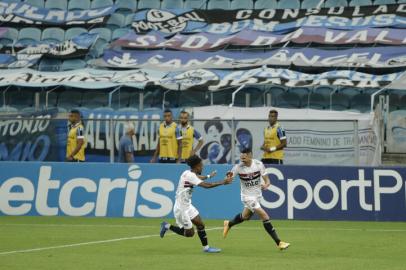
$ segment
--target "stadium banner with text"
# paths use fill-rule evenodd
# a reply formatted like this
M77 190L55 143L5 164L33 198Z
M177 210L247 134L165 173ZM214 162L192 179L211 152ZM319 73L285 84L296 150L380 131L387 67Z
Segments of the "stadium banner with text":
M388 118L386 134L387 138L387 152L392 153L406 153L406 110L396 110L398 111L393 111L389 113L389 117Z
M115 5L106 6L106 7L84 10L67 11L67 10L50 9L38 7L22 2L17 3L15 2L0 2L0 21L2 26L19 26L24 25L31 26L29 25L38 26L57 26L61 27L84 26L92 26L105 23L110 15L114 13L116 9Z
M254 31L244 30L230 35L206 33L186 34L178 33L169 37L159 32L155 31L145 34L139 34L135 32L131 32L111 43L112 47L121 47L125 49L172 49L186 51L216 50L236 46L247 48L251 47L255 48L266 47L290 42L296 44L303 44L314 43L326 45L344 45L365 44L406 45L406 29L378 28L370 28L350 31L344 30L338 30L310 27L304 27L285 33L278 33L259 31Z
M314 110L292 109L286 109L278 108L281 125L285 130L287 138L287 146L284 151L285 152L284 163L289 164L312 165L332 165L336 164L345 165L381 165L380 155L381 151L379 134L373 129L373 120L371 114L358 114L343 112L324 112L320 116L320 111ZM267 125L266 118L270 108L228 108L224 105L213 107L194 107L194 120L204 119L204 121L195 121L194 125L196 129L200 131L204 139L204 144L199 154L206 164L213 164L230 163L232 159L231 143L232 137L232 125L235 129L235 160L239 161L240 151L245 148L252 148L254 157L260 159L263 153L260 149L264 141L264 129ZM230 113L235 119L233 125L230 119ZM252 120L250 119L264 119L262 120ZM357 128L359 132L355 133Z
M406 66L406 52L405 47L393 47L374 47L366 49L364 48L356 48L337 50L326 50L314 48L282 48L264 51L263 50L239 51L228 51L224 50L213 52L206 52L202 51L192 52L161 50L156 50L142 51L110 49L105 50L100 66L105 67L127 69L139 68L154 69L166 71L178 71L194 69L231 69L260 67L265 65L272 66L278 66L322 67L334 69L338 67L347 68L368 68L373 72L375 68L398 68Z
M1 175L0 180L0 215L63 216L128 217L161 218L174 217L172 212L176 189L181 173L187 169L187 165L147 164L72 163L42 163L0 162ZM402 221L406 221L406 200L405 196L406 178L406 169L394 167L353 167L309 166L284 166L276 165L266 169L272 184L264 193L261 203L274 219L341 220ZM196 187L193 196L193 202L203 218L220 219L231 218L243 208L240 199L240 180L236 177L233 184L208 190ZM209 165L204 168L204 174L216 170L218 174L214 179L220 179L231 169L231 165Z
M114 146L113 152L115 155L115 160L117 160L120 139L124 134L124 126L131 123L135 129L135 135L133 138L135 162L149 162L156 148L158 140L158 131L162 116L162 110L158 109L141 112L130 109L122 111L98 110L96 111L84 109L81 110L82 115L86 120L84 124L85 128L85 136L87 144L86 151L86 160L92 162L106 162L110 161L110 152ZM175 119L176 119L180 109L172 110Z
M284 85L290 87L316 86L320 85L329 86L379 87L391 85L391 89L406 89L406 72L401 72L382 75L375 75L349 70L337 70L314 74L304 73L287 69L263 68L245 70L218 70L200 69L181 72L166 72L148 69L121 71L86 69L62 72L41 72L29 69L3 70L0 74L0 86L13 85L35 87L43 87L61 85L92 89L103 89L125 85L141 89L148 85L158 85L168 89L181 90L190 89L194 87L205 87L213 91L229 87L235 87L243 85L266 84ZM0 64L3 58L0 54Z
M98 34L93 34L83 33L61 43L38 42L30 44L24 44L18 43L0 48L0 68L7 68L11 69L18 68L27 68L37 64L42 57L62 59L68 59L81 57L87 55L91 46L95 43L98 37Z
M237 32L243 29L267 31L279 31L304 27L319 27L337 29L353 29L369 27L393 27L404 28L406 25L406 4L393 4L392 5L341 7L302 9L262 9L254 10L250 9L230 10L213 9L209 10L181 9L160 10L158 9L146 9L138 11L134 15L132 26L137 33L143 33L155 30L166 34L183 33L191 33L202 32L228 34Z
M58 121L54 119L57 113L56 109L42 112L7 115L10 119L0 118L0 161L54 161L58 160L58 142L59 138L57 134L58 127L61 121ZM62 121L65 125L66 129L66 121Z

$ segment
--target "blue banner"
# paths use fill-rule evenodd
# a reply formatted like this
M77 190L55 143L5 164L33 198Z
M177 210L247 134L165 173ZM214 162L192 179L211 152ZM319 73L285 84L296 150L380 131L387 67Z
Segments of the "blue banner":
M120 68L145 68L163 70L185 70L206 68L213 69L229 69L255 67L267 65L276 66L280 66L329 67L333 68L337 67L392 68L406 66L406 47L375 47L366 49L364 48L359 48L336 50L325 50L313 48L280 48L267 51L259 50L246 51L242 52L238 51L196 52L171 51L167 50L140 51L128 50L106 50L103 57L104 62L104 66Z
M147 217L164 218L173 216L172 209L179 176L188 167L184 165L140 164L52 163L1 162L0 167L1 174L0 181L0 215L80 216L119 217ZM360 220L395 221L406 221L406 213L405 182L406 168L386 167L331 167L309 166L273 166L267 169L272 184L269 190L263 192L262 206L269 212L274 219ZM230 218L241 211L239 180L235 179L233 184L209 190L196 188L193 195L193 203L199 210L203 218L223 219ZM204 174L216 169L220 180L232 165L213 165L205 167Z
M57 25L61 27L79 26L92 25L92 26L104 23L108 18L116 9L115 5L108 6L100 8L85 10L80 10L70 11L54 9L40 8L23 2L15 3L0 2L0 21L3 26L11 26L15 25L19 26L24 25L31 25L40 26L38 25L48 26Z
M406 13L406 4L397 4L391 5L342 7L303 9L262 9L254 10L250 9L228 10L213 9L209 10L173 9L168 10L148 9L138 11L134 15L132 26L137 33L144 33L154 30L170 35L176 33L194 33L201 32L223 34L229 34L238 32L242 30L273 31L271 32L290 30L301 27L317 27L335 29L346 29L348 30L369 27L393 27L404 28L406 25L406 20L404 17Z

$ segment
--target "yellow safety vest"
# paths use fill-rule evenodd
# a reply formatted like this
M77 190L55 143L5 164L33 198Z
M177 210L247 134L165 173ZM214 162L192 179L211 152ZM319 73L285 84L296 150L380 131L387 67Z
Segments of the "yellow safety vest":
M276 123L273 127L269 127L265 128L264 133L264 137L265 147L268 148L275 147L281 143L281 142L278 136L277 131L279 127L279 123ZM284 157L284 151L282 150L278 150L271 153L265 152L264 151L263 158L266 159L277 159L282 160Z
M176 123L172 122L168 127L165 123L161 123L159 129L159 141L160 145L159 156L161 158L167 158L176 159L178 156L178 142L176 136L176 127L177 127Z
M67 143L67 150L66 148L67 157L71 156L77 145L77 139L79 138L83 138L84 140L84 128L82 124L78 123L73 126L71 126L68 132ZM85 159L85 152L86 142L84 142L79 151L72 157L77 160L84 161ZM79 136L78 135L78 129L81 129Z
M181 159L185 160L188 159L193 148L194 140L194 127L193 127L189 125L184 130L181 126L180 129L180 130L182 138L182 148Z

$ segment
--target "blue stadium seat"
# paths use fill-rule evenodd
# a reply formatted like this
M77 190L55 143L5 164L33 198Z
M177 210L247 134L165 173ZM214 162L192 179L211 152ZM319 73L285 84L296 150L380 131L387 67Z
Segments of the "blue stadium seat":
M7 28L7 32L1 37L0 38L0 44L3 45L12 45L18 38L18 34L19 34L17 29L13 28Z
M137 10L137 2L134 0L116 0L115 4L117 5L117 12L120 12L125 14L132 13Z
M320 7L320 8L323 7L324 0L303 0L301 6L302 9L306 9ZM321 5L320 3L321 1Z
M184 8L195 9L206 9L207 7L207 1L205 0L185 0L184 4Z
M130 28L119 28L114 30L112 36L112 40L116 40L126 35L133 30L129 29Z
M45 2L44 4L44 0L25 0L24 2L30 5L37 7L44 8Z
M179 9L183 8L183 1L181 0L163 0L161 4L161 8L164 9Z
M98 40L103 40L105 42L109 42L111 39L112 35L112 31L110 29L102 27L98 28L94 28L89 31L89 33L94 34L98 34L99 36Z
M138 113L138 109L133 107L121 107L123 108L120 108L116 111L120 112L131 113L135 113L134 114Z
M329 102L327 98L323 95L319 93L312 93L310 96L309 108L321 110L328 109L329 107Z
M41 37L41 30L37 28L32 27L28 27L26 28L22 28L19 33L18 40L17 42L20 44L25 45L29 45L34 44L40 41Z
M97 8L101 8L111 6L114 4L113 1L114 0L93 0L91 3L91 8L93 9Z
M331 87L327 86L318 86L320 87L316 87L313 92L319 94L323 95L323 96L329 100L330 95L335 89Z
M326 0L326 3L325 1L324 7L337 7L344 6L344 7L348 6L348 4L347 0Z
M370 0L351 0L349 6L367 6L372 5L372 1Z
M350 87L346 87L339 89L339 92L345 95L346 95L351 98L352 97L360 93L361 91L361 90L356 88Z
M9 106L6 105L5 107L4 105L0 107L0 113L17 113L18 111L18 109L13 107Z
M77 36L83 33L87 33L87 30L85 28L77 27L72 27L74 28L69 28L65 33L65 40L69 40L76 36Z
M332 97L332 109L340 111L347 110L349 109L350 103L348 96L345 95L340 93L335 93Z
M49 27L51 28L46 28L42 33L42 35L41 40L46 42L49 43L60 43L64 41L65 32L63 29L56 27Z
M67 10L67 0L49 0L45 2L45 8L51 9L62 10Z
M58 59L55 59L43 58L39 64L39 68L38 66L39 71L49 71L53 72L54 71L59 71L62 64L62 61Z
M68 3L68 10L72 11L77 10L86 10L90 9L90 0L70 0Z
M226 10L231 8L231 5L230 0L209 0L207 7L209 9L224 9Z
M67 59L69 60L64 60L62 64L60 69L61 71L65 71L81 69L85 68L87 64L86 63L84 60L80 59Z
M114 29L120 28L125 26L125 17L123 14L117 13L113 13L107 21L106 23L106 27L110 28L112 30L116 30Z
M87 107L91 109L101 107L106 107L108 104L108 93L105 89L101 90L92 90L88 89L90 90L85 90L83 93L81 106Z
M133 22L133 14L131 13L132 14L127 14L124 20L124 27L121 28L131 28L131 26Z
M254 7L254 1L250 0L232 0L230 9L253 9Z
M300 96L298 94L291 92L284 92L278 97L277 102L277 106L281 107L290 108L300 108L301 106Z
M2 2L9 3L17 3L21 1L19 0L2 0Z
M104 52L105 49L109 46L109 42L107 42L101 39L98 39L95 44L96 45L92 46L89 52L88 57L91 59L97 58L102 56Z
M138 9L148 9L146 8L160 9L161 4L160 0L139 0L138 3Z
M257 0L255 3L255 9L276 9L278 5L278 2L275 0Z
M393 4L396 4L396 0L374 0L374 4L377 5Z
M298 0L292 0L286 1L286 0L284 1L280 1L279 0L277 9L300 9L300 1Z
M60 93L58 97L58 102L57 106L59 107L66 108L69 110L75 107L79 107L80 106L82 101L83 91L78 89L70 88L66 88L66 90Z
M289 89L289 93L290 92L297 94L299 96L301 107L307 107L308 103L308 97L310 92L309 88L305 87L297 87Z
M34 104L34 99L35 91L31 89L24 89L12 87L7 91L6 96L6 105L21 109L25 107L32 107Z
M397 3L400 3L398 4L402 3L406 3L406 0L397 0Z
M358 94L353 97L350 102L351 109L356 109L360 111L361 112L365 112L369 111L371 106L370 99L370 95L366 94Z

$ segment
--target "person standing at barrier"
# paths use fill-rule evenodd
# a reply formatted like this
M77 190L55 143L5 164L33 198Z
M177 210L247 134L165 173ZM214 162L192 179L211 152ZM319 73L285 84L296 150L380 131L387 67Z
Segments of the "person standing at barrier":
M207 189L229 184L232 183L233 178L229 175L221 181L217 182L204 182L199 177L203 170L203 163L200 157L193 155L186 161L190 168L189 170L184 171L180 177L176 193L175 204L173 210L177 225L172 225L165 221L161 223L160 233L160 237L163 238L166 232L170 230L179 235L186 237L193 237L195 233L193 226L194 224L197 229L197 233L203 247L203 252L212 253L217 253L221 251L221 249L214 248L209 246L204 224L197 209L192 204L192 194L194 187L202 187Z
M128 124L126 125L125 126L125 134L120 138L118 156L118 162L125 163L133 163L134 161L134 150L133 137L135 134L135 130L133 125L132 124Z
M178 148L180 143L177 139L177 124L173 120L173 115L171 110L167 109L163 113L164 118L164 122L160 124L158 138L158 143L156 149L150 162L152 163L156 162L157 156L159 156L159 163L176 163L178 158Z
M66 160L70 162L85 162L85 148L84 127L81 118L80 111L76 110L71 110L68 117L69 124L68 127L67 145L66 156Z
M284 130L281 126L278 121L278 112L275 110L270 110L268 118L269 126L264 129L264 142L260 149L264 152L263 155L262 162L265 164L283 164L284 153L284 149L287 144L287 138Z
M244 206L243 211L235 216L233 220L225 220L224 223L223 237L226 238L230 229L234 226L250 219L255 212L263 222L263 226L266 231L276 243L277 247L281 250L287 249L290 245L290 244L280 240L272 224L269 216L265 210L261 206L260 201L262 197L262 190L267 190L270 185L270 181L265 169L264 165L261 161L253 159L251 149L245 149L241 151L240 163L234 166L231 171L227 173L227 175L233 177L238 175L240 179L241 195L241 200Z
M179 162L185 163L189 157L195 155L199 151L203 144L203 139L201 135L194 127L190 125L189 120L189 113L183 110L180 114L180 126L178 126L178 130L177 139L181 141L179 144L178 153L179 158L178 161ZM193 148L194 142L195 138L198 142L195 148Z

